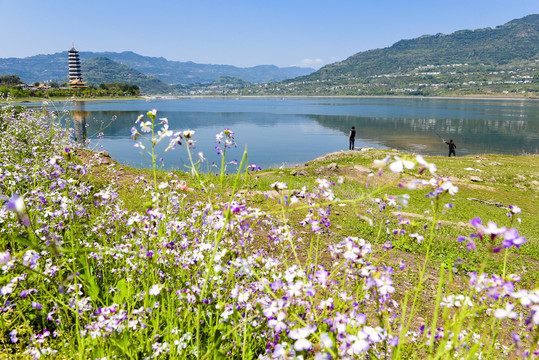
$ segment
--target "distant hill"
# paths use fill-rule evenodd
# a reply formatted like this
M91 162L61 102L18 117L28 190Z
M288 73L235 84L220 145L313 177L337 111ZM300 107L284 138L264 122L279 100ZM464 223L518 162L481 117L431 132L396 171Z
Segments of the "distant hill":
M402 40L387 48L370 50L358 53L343 61L330 64L311 74L288 80L270 86L260 87L257 93L276 94L313 94L344 95L381 94L386 95L408 93L418 95L435 95L476 93L539 92L539 14L533 14L496 27L473 30L463 30L448 34L425 35L415 39Z
M142 94L163 94L174 93L175 91L171 86L154 77L146 75L126 65L118 63L105 57L95 57L84 61L81 65L81 70L84 75L84 81L97 87L102 83L125 83L139 86Z
M156 77L169 84L183 84L208 83L224 76L236 77L252 83L261 83L275 81L279 81L309 74L316 70L310 68L292 67L279 68L273 65L262 65L246 68L242 68L229 65L219 65L201 64L190 62L169 61L161 57L152 57L142 56L132 52L128 52L116 53L112 52L94 53L80 52L81 59L91 56L104 56L116 61L132 67L146 74Z
M211 82L223 76L237 77L252 83L259 83L273 81L280 81L286 79L309 74L316 70L308 68L292 67L281 68L271 65L263 65L247 68L243 68L227 65L219 65L199 64L191 62L170 61L162 57L151 57L139 55L133 52L90 52L80 51L79 55L82 61L95 57L105 57L117 62L131 67L143 73L157 78L168 84L187 84ZM67 51L48 55L38 55L25 58L6 58L0 59L0 75L5 74L10 75L14 74L19 75L22 80L27 83L40 82L48 80L58 81L67 78L68 72Z
M447 35L440 34L434 35L426 35L415 39L399 41L389 48L372 50L358 53L341 62L333 63L306 77L306 79L319 79L331 77L343 77L373 75L407 71L411 70L419 66L432 65L440 65L460 63L498 65L503 65L516 60L534 60L539 59L539 14L511 21L499 27L473 30L463 30Z

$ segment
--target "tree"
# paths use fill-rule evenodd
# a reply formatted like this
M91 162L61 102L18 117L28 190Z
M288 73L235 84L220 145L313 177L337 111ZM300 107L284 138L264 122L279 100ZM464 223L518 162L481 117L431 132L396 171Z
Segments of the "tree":
M0 85L5 86L14 86L18 85L23 84L23 83L20 78L19 75L4 75L0 76Z

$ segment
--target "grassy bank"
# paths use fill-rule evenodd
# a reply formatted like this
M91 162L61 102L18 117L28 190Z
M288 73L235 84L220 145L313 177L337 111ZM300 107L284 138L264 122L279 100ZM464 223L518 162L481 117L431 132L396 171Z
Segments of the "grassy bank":
M0 104L9 102L12 103L40 102L50 101L59 102L68 102L73 100L73 97L18 97L5 101L0 98ZM95 101L118 100L137 100L146 99L142 96L97 96L95 97L77 97L76 100L79 101Z
M104 154L77 149L56 120L6 106L2 108L0 146L2 153L0 188L4 205L0 213L1 314L0 331L1 354L6 357L95 358L306 358L492 358L522 356L537 357L539 329L539 232L535 224L539 209L539 159L536 155L524 156L481 155L455 158L421 157L381 150L333 153L292 169L256 171L242 160L240 174L225 174L226 150L235 145L233 132L226 129L216 137L223 164L217 174L202 174L197 171L203 160L191 153L192 131L169 132L168 124L151 111L135 123L132 134L141 149L145 148L155 170L154 145L165 140L191 154L193 171L179 172L134 169L118 164Z

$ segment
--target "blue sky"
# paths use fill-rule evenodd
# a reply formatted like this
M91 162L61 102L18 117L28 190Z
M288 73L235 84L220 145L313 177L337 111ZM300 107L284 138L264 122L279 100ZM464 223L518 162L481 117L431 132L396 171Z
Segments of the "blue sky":
M28 56L53 53L68 50L73 42L79 51L133 51L141 55L161 57L172 60L212 64L224 64L246 67L265 64L281 66L304 66L318 68L328 63L343 60L357 52L390 46L398 40L414 38L425 34L450 33L457 30L495 27L516 18L539 12L539 0L341 0L326 1L282 0L154 0L150 1L128 0L93 0L89 1L43 0L0 0L3 33L0 42L0 58Z

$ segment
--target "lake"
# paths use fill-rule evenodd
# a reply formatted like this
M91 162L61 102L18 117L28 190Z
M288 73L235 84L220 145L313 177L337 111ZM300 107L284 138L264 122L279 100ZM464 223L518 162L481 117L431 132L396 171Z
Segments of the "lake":
M249 162L265 168L294 165L306 162L327 153L348 149L348 134L352 125L357 129L355 148L366 147L392 149L430 155L447 155L447 145L441 141L453 139L457 146L457 156L488 153L509 154L539 153L539 100L527 100L400 98L367 98L191 98L168 100L132 100L77 102L72 106L72 116L87 123L87 133L91 140L90 147L96 150L107 150L113 158L122 163L137 167L150 167L149 163L141 157L129 133L137 117L152 109L158 109L158 117L167 117L171 131L194 129L196 144L195 154L201 151L209 161L219 162L215 149L215 135L227 127L234 131L238 148L227 153L227 159L240 159L247 145ZM162 156L165 169L185 169L188 159L185 149L177 148ZM104 136L99 141L95 135L101 131Z

